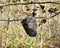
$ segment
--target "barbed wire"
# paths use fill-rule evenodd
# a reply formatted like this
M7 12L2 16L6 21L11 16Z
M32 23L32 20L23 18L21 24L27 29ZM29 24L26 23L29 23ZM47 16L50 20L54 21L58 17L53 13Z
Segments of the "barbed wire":
M0 5L0 7L3 7L13 5L22 5L33 4L44 4L48 3L53 4L59 4L60 6L60 3L58 2L52 2L48 1L50 2L34 2L22 3L10 4L4 4ZM19 21L23 19L17 19L9 20L11 19L7 20L0 20L1 21L8 21L10 22L15 21ZM56 14L52 16L48 18L45 19L49 19L52 18L60 13L59 11L58 13L54 13ZM44 17L34 17L37 18L46 18Z
M52 4L56 4L60 5L60 3L56 2L31 2L29 3L23 3L11 4L4 4L0 5L0 7L4 7L14 5L21 5L34 4L44 4L48 3ZM10 22L15 21L20 21L24 19L12 19L12 21L9 17L7 20L1 19L0 20L1 21L7 21L7 25L6 31L4 31L2 32L6 33L6 39L7 37L7 33L8 35L12 35L14 34L10 34L6 32L7 30L8 32L8 28L10 27L8 27ZM52 15L52 16L48 18L42 17L34 17L37 19L42 18L49 19L54 17L58 15L59 13L60 15L60 12L56 12L58 13L55 13L55 15ZM54 35L44 41L44 42L49 40L55 36L57 34L54 34ZM14 35L16 36L15 33ZM0 31L1 31L1 30L0 29Z
M13 5L22 5L33 4L44 4L48 3L52 4L56 4L60 5L60 3L56 2L31 2L29 3L23 3L11 4L4 4L0 5L0 7L3 7ZM9 17L7 20L4 20L0 19L0 21L7 21L8 22L7 27L7 31L8 29L9 22L16 21L20 21L24 19L12 19L12 21ZM42 18L49 19L54 17L58 15L60 12L56 12L58 13L55 13L55 15L52 15L52 16L48 18L42 17L34 17L37 19Z
M60 15L60 12L58 12L48 18L44 17L35 17L35 19L37 19L41 18L42 20L42 18L49 19L54 17L58 15L59 13ZM24 19L11 19L13 20L9 19L5 19L7 20L0 19L0 21L10 21L8 22L16 21L20 21Z
M42 4L49 3L56 4L60 4L60 3L54 2L35 2L31 3L23 3L11 4L0 6L3 7L13 5L21 5L32 4ZM0 21L7 21L8 22L7 27L9 24L9 22L16 21L20 21L24 19L12 19L12 21L9 17L7 20L0 19ZM52 15L52 16L48 18L42 17L35 17L35 19L37 19L41 18L42 20L42 18L49 19L54 17L58 15L59 13L60 15L60 12L56 12L58 13L55 13L55 15ZM7 29L8 31L8 26Z
M56 4L60 5L60 3L58 2L52 2L48 1L50 2L32 2L22 3L10 4L1 4L0 7L3 7L13 5L23 5L34 4L50 4L48 3L52 4Z

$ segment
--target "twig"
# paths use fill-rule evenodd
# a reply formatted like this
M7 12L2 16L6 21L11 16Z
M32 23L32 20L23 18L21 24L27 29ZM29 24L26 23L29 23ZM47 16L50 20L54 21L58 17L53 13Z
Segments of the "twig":
M54 37L55 37L56 34L54 34L54 35L44 41L44 42L49 40Z

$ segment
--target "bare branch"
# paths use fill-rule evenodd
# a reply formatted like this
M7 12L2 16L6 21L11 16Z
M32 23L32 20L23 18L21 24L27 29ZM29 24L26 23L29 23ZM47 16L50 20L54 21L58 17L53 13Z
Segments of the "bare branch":
M48 38L43 42L45 42L55 37L56 33L49 38Z

